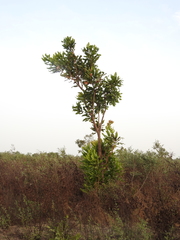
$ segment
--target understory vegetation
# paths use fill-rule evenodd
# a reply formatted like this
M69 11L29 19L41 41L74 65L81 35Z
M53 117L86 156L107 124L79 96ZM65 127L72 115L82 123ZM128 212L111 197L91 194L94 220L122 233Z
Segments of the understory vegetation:
M180 239L180 158L173 159L172 155L166 151L159 142L155 142L152 150L145 152L119 147L114 156L121 166L121 171L119 171L119 176L103 184L85 191L84 184L87 180L82 167L82 156L77 156L67 155L64 149L56 153L47 153L23 154L13 151L0 153L0 239L12 240L10 239L45 240L108 240L112 239L127 240L168 240L172 239L176 240Z

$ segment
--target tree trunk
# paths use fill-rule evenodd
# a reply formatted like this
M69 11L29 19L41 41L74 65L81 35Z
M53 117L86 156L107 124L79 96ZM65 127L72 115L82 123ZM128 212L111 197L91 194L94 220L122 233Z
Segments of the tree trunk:
M99 128L97 132L98 140L98 155L101 160L102 157L102 147L101 134L100 130Z

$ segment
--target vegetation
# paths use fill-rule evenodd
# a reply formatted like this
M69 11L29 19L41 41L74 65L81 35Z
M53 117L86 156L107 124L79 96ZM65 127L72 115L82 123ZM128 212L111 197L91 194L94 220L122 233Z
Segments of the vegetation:
M125 239L129 240L134 239L151 240L171 239L178 240L180 235L180 159L173 159L171 154L166 151L160 143L156 142L151 151L143 152L136 150L121 148L115 151L115 157L120 163L122 169L119 176L112 181L107 183L97 190L92 190L88 192L82 190L86 180L84 172L81 167L82 156L68 156L64 150L56 153L47 153L27 154L25 155L15 151L0 153L0 235L0 239L56 240L65 239L77 240L90 239Z
M100 56L97 46L88 44L83 50L84 56L75 55L75 40L68 36L62 41L65 51L61 53L57 52L52 56L45 54L42 59L52 72L60 72L63 77L73 82L74 87L78 87L81 91L77 97L78 103L72 108L77 114L81 114L84 121L92 122L92 129L97 135L97 140L93 140L91 135L75 142L81 147L81 156L67 155L64 149L56 153L21 154L13 149L9 152L0 153L0 239L29 240L108 240L112 239L125 240L179 240L180 233L180 159L173 159L171 154L157 141L151 151L143 152L121 147L117 149L121 139L113 128L111 119L104 127L104 116L109 106L118 103L121 98L120 88L123 81L115 74L107 77L105 73L100 71L96 63Z
M78 94L76 106L73 106L73 111L83 116L83 121L88 121L92 123L92 129L97 135L97 141L91 142L83 146L82 157L83 155L82 165L86 178L84 185L85 190L87 191L93 188L97 188L101 185L116 178L117 172L121 170L120 163L117 162L113 151L119 143L120 139L111 126L113 122L109 121L106 127L106 134L108 135L103 134L104 138L103 140L100 132L104 131L104 116L110 105L115 106L121 99L120 88L122 84L122 81L116 72L114 75L106 76L106 74L99 69L96 63L101 55L98 53L99 49L94 45L87 44L85 48L82 49L84 56L80 55L75 55L75 40L71 37L67 37L62 41L65 52L56 52L52 57L46 53L42 58L42 59L52 73L60 72L61 76L71 81L74 87L78 87L80 91ZM82 143L81 139L78 143Z
M84 190L87 191L92 190L93 188L97 189L101 186L105 184L108 184L109 182L114 180L120 178L120 174L122 169L121 165L116 156L114 150L120 142L120 137L118 137L118 133L113 129L111 125L114 122L110 121L109 121L105 129L106 130L103 134L104 138L102 141L102 154L101 158L99 158L98 153L98 141L92 141L82 146L82 153L81 168L83 171L85 176L84 179Z
M114 145L110 146L109 147L110 152L104 151L104 142L102 140L101 132L103 131L104 117L106 112L110 106L115 106L121 99L120 87L122 86L122 81L119 76L115 73L109 76L98 68L97 62L101 55L98 53L99 49L96 46L89 43L82 49L83 55L75 55L75 40L71 37L67 37L61 42L64 49L63 53L57 52L52 56L45 54L42 59L50 71L54 73L60 72L60 75L71 82L75 88L76 86L80 91L77 96L77 101L75 106L72 107L76 114L82 115L84 121L89 121L92 125L92 129L97 135L97 147L93 144L88 145L83 151L84 162L85 164L84 168L87 170L87 162L89 162L95 157L93 164L96 164L96 170L93 177L94 184L99 185L101 181L99 178L101 174L103 180L107 174L108 168L110 171L112 176L113 170L111 169L112 163L112 150ZM116 140L114 135L112 140L109 140L108 144L115 142ZM113 161L115 165L117 161ZM91 178L91 184L92 186L92 176Z

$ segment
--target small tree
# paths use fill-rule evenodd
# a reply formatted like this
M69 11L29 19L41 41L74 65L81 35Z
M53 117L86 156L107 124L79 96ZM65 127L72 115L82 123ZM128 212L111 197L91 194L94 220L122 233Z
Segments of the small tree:
M112 75L108 76L102 71L98 68L97 63L98 60L101 55L98 53L99 49L94 45L88 44L82 49L83 55L75 55L75 40L71 37L67 37L61 42L64 49L64 52L56 52L51 56L47 54L43 55L42 59L47 66L50 71L54 73L60 72L61 76L70 81L71 81L74 87L78 87L80 91L77 96L77 101L75 106L73 106L73 111L83 116L83 121L88 121L92 123L92 129L97 135L97 139L98 148L97 153L100 160L103 156L101 134L103 130L104 118L106 112L111 105L115 106L121 99L120 87L122 86L122 81L116 72Z

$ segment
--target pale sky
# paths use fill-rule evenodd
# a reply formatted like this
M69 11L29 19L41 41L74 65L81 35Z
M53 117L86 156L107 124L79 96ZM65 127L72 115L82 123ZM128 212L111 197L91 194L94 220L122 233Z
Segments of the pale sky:
M180 157L180 0L93 0L89 1L83 0L48 0L33 0L29 1L23 0L0 0L0 105L0 152L9 151L13 143L16 150L22 153L49 152L56 152L60 149L65 147L67 153L75 155L79 152L75 143L76 139L83 139L85 135L91 133L90 124L82 121L82 117L75 114L72 110L72 106L76 101L75 97L77 90L57 74L52 74L48 71L41 58L44 53L51 54L57 51L62 51L61 41L68 35L76 39L77 53L81 53L81 49L89 42L99 47L101 55L99 62L100 69L108 74L118 73L124 81L121 90L123 94L121 102L114 107L110 108L105 117L106 121L113 120L115 129L123 139L124 147L130 147L144 151L152 148L154 141L159 140L163 144L167 151L175 153L175 157Z

